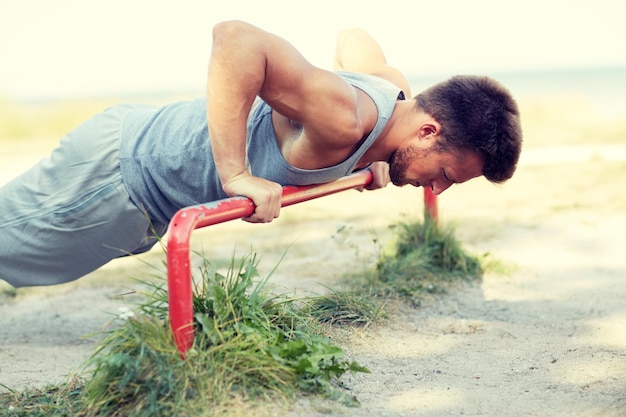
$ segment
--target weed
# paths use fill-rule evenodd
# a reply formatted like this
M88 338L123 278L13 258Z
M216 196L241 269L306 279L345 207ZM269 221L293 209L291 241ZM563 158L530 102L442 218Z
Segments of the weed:
M444 293L449 286L460 280L482 279L483 270L480 259L465 252L455 237L452 229L441 226L426 216L424 221L403 221L394 226L397 230L397 240L391 254L381 252L375 268L363 274L357 283L363 290L382 297L400 297L418 305L425 296Z
M10 392L0 394L0 416L6 416L17 417L21 416L36 417L61 417L74 416L78 417L82 416L81 412L82 406L81 396L83 387L83 381L76 377L67 383L56 386L48 386L41 390L33 389L26 390L18 392L2 386Z
M366 327L385 318L384 303L370 293L363 293L355 291L339 291L330 289L328 294L311 297L307 300L307 310L311 316L321 323L333 325L345 325Z

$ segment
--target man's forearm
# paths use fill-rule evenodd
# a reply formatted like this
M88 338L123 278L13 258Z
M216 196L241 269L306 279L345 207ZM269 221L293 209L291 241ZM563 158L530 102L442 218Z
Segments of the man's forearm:
M253 34L249 25L237 21L216 25L213 34L213 44L207 79L207 120L214 158L222 184L226 184L233 177L241 174L246 170L245 161L247 127L246 124L248 115L255 98L263 82L264 60L262 53L255 53Z

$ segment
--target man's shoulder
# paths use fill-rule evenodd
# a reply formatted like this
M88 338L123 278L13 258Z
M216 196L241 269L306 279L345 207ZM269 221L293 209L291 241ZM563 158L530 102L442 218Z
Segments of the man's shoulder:
M398 99L404 99L405 95L402 89L387 77L378 75L340 71L336 73L349 82L351 85L364 91L376 101L380 98L386 98L391 97L394 101Z

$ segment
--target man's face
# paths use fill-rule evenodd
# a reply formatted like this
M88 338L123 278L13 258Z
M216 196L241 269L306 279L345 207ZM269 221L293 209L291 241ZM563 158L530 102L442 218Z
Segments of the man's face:
M396 151L389 162L390 166L390 179L395 186L412 185L419 187L431 188L434 194L440 194L455 183L462 183L471 179L481 176L484 162L482 157L478 153L466 151L458 154L448 151L434 150L432 142L426 147L418 143L412 142Z

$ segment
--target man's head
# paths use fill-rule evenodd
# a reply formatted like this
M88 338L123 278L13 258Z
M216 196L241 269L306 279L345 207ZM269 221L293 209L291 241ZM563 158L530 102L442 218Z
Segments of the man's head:
M438 133L437 150L459 154L467 151L479 154L483 160L482 174L491 182L500 183L511 178L516 168L521 151L522 135L518 108L515 101L507 90L493 79L482 76L457 76L433 86L416 96L417 109L429 114L441 125Z

